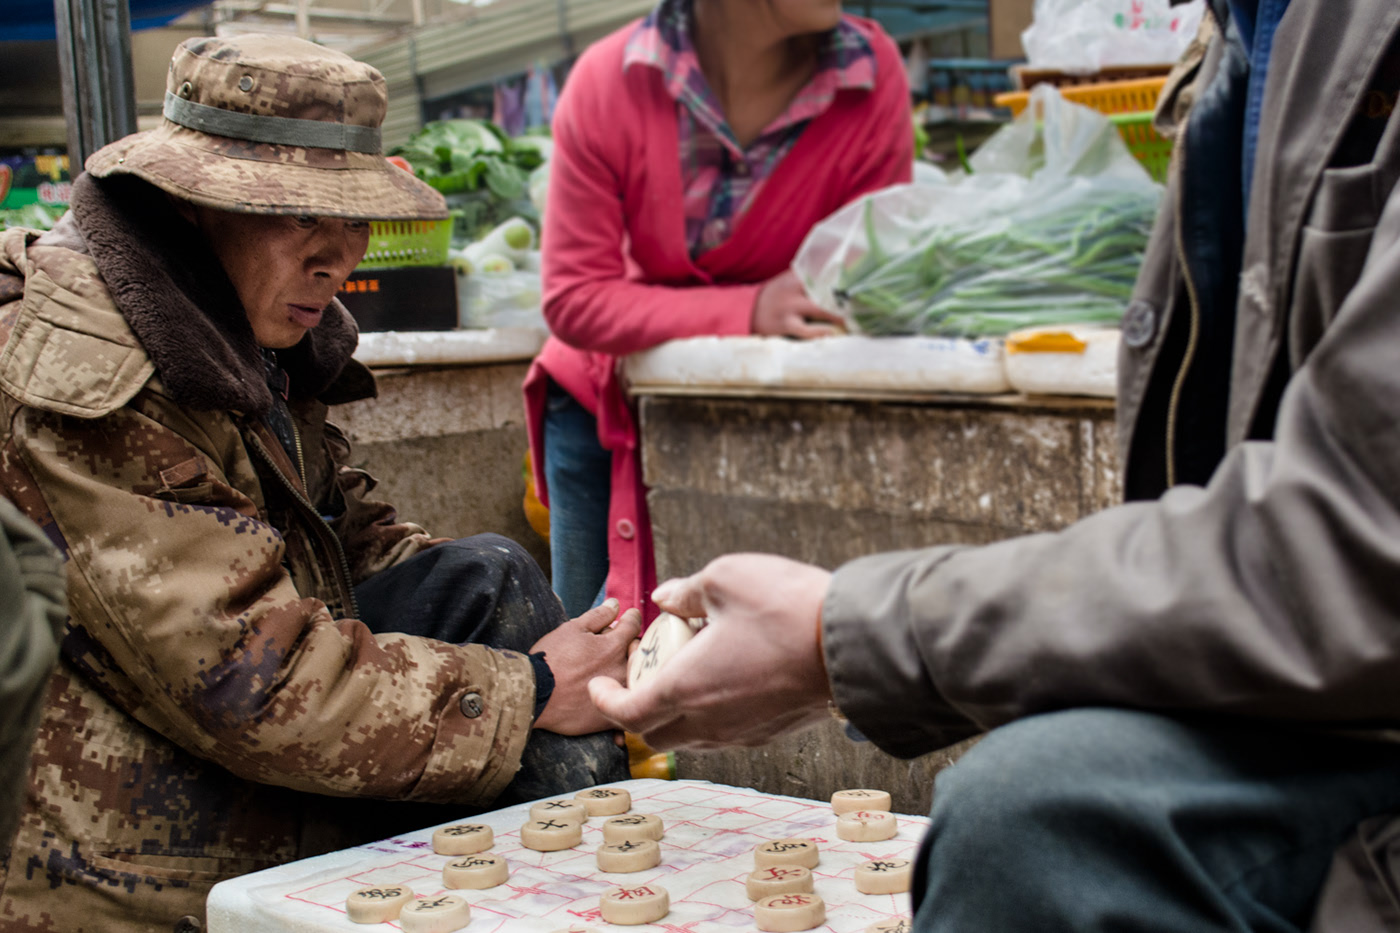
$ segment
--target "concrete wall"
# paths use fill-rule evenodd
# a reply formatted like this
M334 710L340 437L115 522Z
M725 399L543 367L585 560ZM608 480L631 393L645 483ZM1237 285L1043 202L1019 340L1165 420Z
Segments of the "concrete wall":
M660 578L693 572L721 553L753 550L779 553L831 568L863 554L949 543L983 543L1021 534L1060 528L1122 498L1115 460L1112 408L1100 403L956 402L942 405L790 399L729 399L656 396L642 399L643 453ZM933 776L967 746L962 745L907 762L891 758L867 743L854 743L834 720L761 749L678 754L679 776L754 787L772 792L822 799L845 787L867 786L890 790L900 811L924 812L930 803Z
M523 513L524 481L521 461L528 447L520 386L529 365L524 362L449 368L410 368L377 372L380 398L335 408L330 417L351 436L353 458L380 480L379 492L397 507L401 517L423 524L433 535L457 537L494 531L522 543L548 573L548 545L527 523Z

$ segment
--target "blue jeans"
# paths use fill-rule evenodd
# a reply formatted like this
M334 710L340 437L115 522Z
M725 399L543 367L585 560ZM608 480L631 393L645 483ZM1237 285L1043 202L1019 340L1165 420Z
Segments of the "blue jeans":
M550 551L553 587L571 619L601 603L608 570L608 526L611 491L611 454L598 442L596 418L563 389L551 380L548 385L544 433L544 474L548 489L550 516Z
M915 929L923 933L1202 933L1210 931L1293 933L1307 928L1335 849L1365 817L1400 810L1400 748L1265 725L1179 720L1131 711L1082 709L1028 718L992 732L937 779L931 826L920 851L915 877Z
M374 632L400 632L460 644L480 644L525 654L538 640L568 618L536 562L518 543L497 534L483 534L438 545L369 578L355 589L362 619ZM520 771L492 804L497 807L575 791L581 788L630 778L626 752L614 743L611 731L582 736L565 736L533 729L523 752Z

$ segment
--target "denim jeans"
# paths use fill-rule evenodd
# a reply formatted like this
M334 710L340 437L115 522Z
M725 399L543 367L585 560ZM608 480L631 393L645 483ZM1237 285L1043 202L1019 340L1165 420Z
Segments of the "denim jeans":
M550 553L554 588L571 619L601 603L608 570L608 522L611 493L611 454L598 442L596 418L563 389L551 380L548 386L544 433L544 472L548 490L550 513Z
M1296 933L1307 928L1335 849L1363 818L1400 809L1400 747L1254 723L1182 720L1123 710L1081 709L1028 718L993 731L937 779L931 826L922 846L915 875L915 929L923 933L1207 933Z
M526 653L538 640L568 618L536 562L518 543L499 535L485 534L440 544L374 576L355 588L362 620L375 632L400 632L460 644L479 644ZM559 794L570 794L580 788L630 778L626 752L615 745L611 731L582 736L565 736L534 729L523 752L521 768L493 805L497 807ZM464 808L453 810L460 817Z

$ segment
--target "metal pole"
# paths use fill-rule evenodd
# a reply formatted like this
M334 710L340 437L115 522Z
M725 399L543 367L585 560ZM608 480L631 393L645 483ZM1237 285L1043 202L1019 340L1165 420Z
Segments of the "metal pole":
M556 0L556 10L559 36L566 58L573 58L575 51L575 44L569 28L567 0Z
M131 59L130 22L127 0L54 0L58 49L71 174L76 177L87 157L98 149L137 130L136 109Z

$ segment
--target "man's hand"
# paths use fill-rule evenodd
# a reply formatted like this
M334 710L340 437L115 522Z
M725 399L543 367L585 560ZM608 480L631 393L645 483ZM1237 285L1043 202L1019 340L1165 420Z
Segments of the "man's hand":
M769 280L760 290L754 304L751 327L754 334L790 336L805 339L831 336L846 331L844 319L839 315L821 308L810 300L796 274L790 269Z
M832 575L821 568L770 555L738 554L718 558L692 577L664 582L652 595L659 607L683 617L708 617L709 624L675 654L661 669L634 691L622 687L618 678L596 677L588 686L594 702L601 713L623 728L640 734L648 745L659 750L679 747L702 748L763 744L779 734L824 718L831 695L818 640L819 613Z
M544 652L555 681L554 688L534 727L565 735L582 735L607 730L613 725L592 705L587 684L594 677L625 678L628 649L638 636L640 629L640 613L634 608L617 617L619 605L617 599L608 599L600 606L564 623L543 637L530 649L531 653Z

